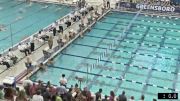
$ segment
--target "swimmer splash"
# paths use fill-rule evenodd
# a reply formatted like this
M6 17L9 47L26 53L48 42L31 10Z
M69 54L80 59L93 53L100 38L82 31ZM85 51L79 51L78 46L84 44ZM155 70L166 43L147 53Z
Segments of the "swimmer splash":
M161 11L170 12L174 12L175 11L175 7L169 6L165 6L151 5L142 4L138 4L137 3L136 8L140 9L151 10Z

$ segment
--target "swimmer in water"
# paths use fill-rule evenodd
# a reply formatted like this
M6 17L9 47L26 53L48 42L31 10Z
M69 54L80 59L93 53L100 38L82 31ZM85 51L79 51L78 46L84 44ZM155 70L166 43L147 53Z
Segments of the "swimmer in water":
M50 7L46 5L41 8L46 8Z
M5 26L6 25L0 25L0 31L6 31L7 30Z
M23 13L27 11L23 8L20 8L19 11L19 13Z
M15 19L16 21L22 19L23 17L22 16L19 16Z

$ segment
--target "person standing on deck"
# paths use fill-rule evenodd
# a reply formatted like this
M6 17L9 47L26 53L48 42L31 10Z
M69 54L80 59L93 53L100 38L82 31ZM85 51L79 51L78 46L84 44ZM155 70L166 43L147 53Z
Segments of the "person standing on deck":
M53 37L51 35L48 40L48 43L49 49L52 49L53 45Z
M32 35L30 38L30 46L31 52L33 52L35 47L34 41L34 37Z
M107 8L110 9L110 0L107 0Z

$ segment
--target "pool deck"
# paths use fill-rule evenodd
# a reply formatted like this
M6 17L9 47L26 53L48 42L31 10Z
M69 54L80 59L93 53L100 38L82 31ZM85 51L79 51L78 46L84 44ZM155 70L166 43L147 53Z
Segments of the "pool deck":
M1 68L5 68L0 70L0 84L4 83L2 82L5 77L9 76L16 77L17 81L18 81L23 78L25 79L24 76L26 76L27 72L26 69L27 69L25 65L26 57L24 54L25 53L21 53L18 49L14 51L14 55L15 53L17 57L21 59L13 66L9 69L7 71L6 67L2 66L4 67L1 66ZM43 43L39 43L36 39L35 44L35 51L27 57L30 57L32 61L32 63L37 65L38 64L42 62L47 62L48 59L44 59L44 55L42 51L46 48L48 47L48 46L47 42ZM63 34L68 34L71 29L77 30L79 28L78 24L79 26L80 21L73 23L72 24L69 28L65 29ZM53 38L53 49L54 51L56 47L57 49L58 43L57 45L57 40L59 36L58 35ZM66 48L66 45L70 44L72 40L73 41L76 38L79 37L79 34L77 34L76 37L67 43L65 46ZM33 69L36 71L38 68ZM68 15L68 14L63 17L63 18ZM52 57L54 54L53 52ZM62 50L61 48L60 50Z

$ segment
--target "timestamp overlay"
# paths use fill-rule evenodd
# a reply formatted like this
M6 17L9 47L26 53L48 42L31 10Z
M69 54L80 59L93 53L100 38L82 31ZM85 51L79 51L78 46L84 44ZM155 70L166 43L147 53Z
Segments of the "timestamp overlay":
M158 93L158 99L171 99L178 100L178 93Z

